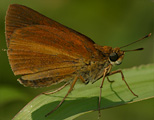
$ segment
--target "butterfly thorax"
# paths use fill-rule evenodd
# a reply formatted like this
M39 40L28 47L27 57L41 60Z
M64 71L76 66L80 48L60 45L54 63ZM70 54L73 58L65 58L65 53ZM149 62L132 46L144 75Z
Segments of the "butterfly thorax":
M107 46L100 46L95 44L95 47L98 51L100 55L99 54L99 58L96 57L87 63L86 64L82 69L81 76L85 79L86 83L92 82L93 83L102 77L103 77L104 73L104 70L107 69L107 71L105 75L109 73L110 73L112 66L117 64L121 64L122 60L124 56L124 52L119 49L121 48L114 48Z

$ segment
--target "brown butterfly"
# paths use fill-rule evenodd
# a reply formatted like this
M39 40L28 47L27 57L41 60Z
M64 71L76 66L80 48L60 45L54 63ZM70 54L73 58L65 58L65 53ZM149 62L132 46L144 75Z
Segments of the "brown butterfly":
M84 84L88 84L89 82L93 83L101 78L103 79L100 86L99 107L100 112L101 90L105 77L109 80L107 76L117 73L121 73L122 79L126 84L128 88L132 93L133 95L137 96L130 88L126 82L123 74L121 70L111 71L113 65L120 65L124 57L124 53L128 51L133 51L142 50L143 48L132 50L120 50L122 48L139 41L151 35L150 34L134 42L122 47L118 48L114 48L107 46L99 46L93 41L89 38L80 33L65 26L53 20L48 18L33 10L27 7L21 5L15 4L10 5L6 15L6 23L5 21L7 48L8 46L8 56L11 67L15 75L21 75L21 78L18 79L19 82L25 86L36 87L44 87L53 85L61 82L65 82L65 84L52 93L54 93L60 90L69 84L71 84L71 86L67 93L61 102L50 112L45 116L47 116L57 109L64 101L65 99L72 90L77 80L81 80Z

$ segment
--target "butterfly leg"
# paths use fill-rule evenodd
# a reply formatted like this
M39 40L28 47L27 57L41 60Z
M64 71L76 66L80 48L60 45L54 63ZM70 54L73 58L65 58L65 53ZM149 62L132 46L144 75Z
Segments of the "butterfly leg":
M74 86L75 85L77 80L78 80L78 76L76 76L72 83L70 88L65 96L59 104L51 111L44 116L46 117L52 113L61 106L64 101L71 91L73 90Z
M65 87L71 83L68 82L64 84L64 85L57 89L51 92L46 91L48 92L44 92L41 94L50 95L48 94L53 94L61 90Z
M88 82L90 81L86 81L81 75L79 77L82 82L86 84L90 83Z
M108 74L108 76L111 75L118 73L121 73L122 79L123 80L130 91L134 96L138 97L139 96L135 94L131 89L128 84L125 80L125 78L122 71L120 70L115 70L117 71L113 71Z
M99 114L99 118L101 115L100 111L101 99L102 89L105 78L108 71L108 67L104 69L104 70L101 86L100 84L100 89L99 102L98 106Z

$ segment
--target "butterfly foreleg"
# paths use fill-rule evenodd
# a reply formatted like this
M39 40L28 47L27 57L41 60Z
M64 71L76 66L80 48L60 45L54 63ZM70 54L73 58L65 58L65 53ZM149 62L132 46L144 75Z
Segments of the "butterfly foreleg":
M108 74L108 76L118 73L121 73L122 80L123 80L130 91L133 95L138 97L139 96L135 94L131 89L125 79L123 72L120 70L115 70L117 71L113 71Z

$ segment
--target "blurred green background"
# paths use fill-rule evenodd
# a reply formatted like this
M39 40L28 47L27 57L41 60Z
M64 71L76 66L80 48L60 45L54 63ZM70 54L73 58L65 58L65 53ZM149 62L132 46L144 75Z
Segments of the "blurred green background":
M4 34L5 30L4 24L6 11L9 5L13 3L22 4L34 9L43 14L67 26L84 34L94 40L97 44L101 45L105 45L115 47L119 47L125 45L138 39L142 37L147 34L152 33L151 37L140 42L130 46L124 49L132 49L142 47L146 48L144 51L134 52L130 52L126 54L122 65L116 67L113 69L127 68L144 64L154 63L154 39L153 35L154 31L154 0L0 0L0 120L9 120L13 118L20 109L24 107L27 103L40 93L46 89L40 89L26 88L19 84L16 80L18 77L14 76L12 72L7 58L5 38ZM144 101L110 109L104 110L103 114L104 120L139 120L137 119L144 120L154 120L154 99L150 99ZM87 119L92 120L96 119L98 112L87 114L82 116L83 120Z

